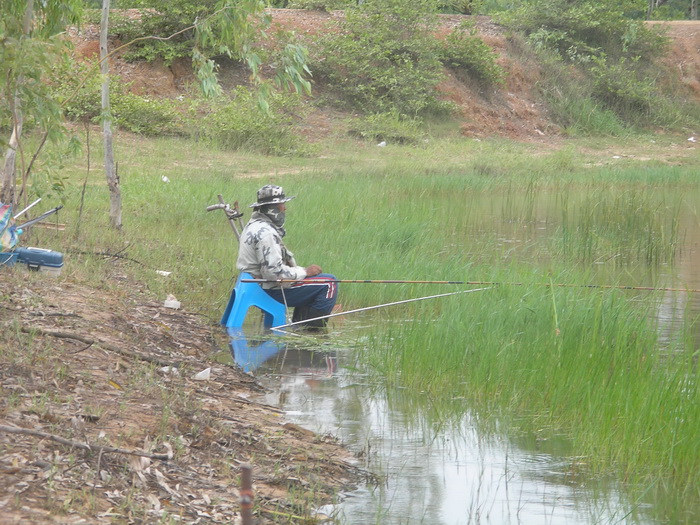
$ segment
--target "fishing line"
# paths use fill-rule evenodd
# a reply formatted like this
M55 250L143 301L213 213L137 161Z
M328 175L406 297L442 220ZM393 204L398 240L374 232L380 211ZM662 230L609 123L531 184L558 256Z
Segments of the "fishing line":
M303 321L299 321L277 326L270 329L272 330L282 330L280 329L306 323L311 320L322 319L326 319L338 316L381 308L396 305L429 299L449 296L480 291L491 289L493 287L484 287L475 289L465 290L440 294L404 300L367 307L360 308L343 312L339 312L317 317L312 319L308 319Z

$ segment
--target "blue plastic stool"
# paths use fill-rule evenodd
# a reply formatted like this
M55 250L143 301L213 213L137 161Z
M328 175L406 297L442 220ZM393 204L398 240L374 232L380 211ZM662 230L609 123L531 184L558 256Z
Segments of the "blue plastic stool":
M285 305L275 300L264 291L259 284L254 282L246 283L240 280L254 278L248 273L242 272L239 276L221 320L221 324L229 328L241 328L249 309L252 305L263 311L265 328L280 326L286 324L286 310Z

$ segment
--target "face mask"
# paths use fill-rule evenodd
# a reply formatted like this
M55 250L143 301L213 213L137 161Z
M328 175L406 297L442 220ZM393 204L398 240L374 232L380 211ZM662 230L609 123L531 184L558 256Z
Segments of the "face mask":
M279 228L282 228L285 222L286 216L286 212L280 211L278 206L269 206L262 209L261 208L261 212L269 218L273 223L273 224Z

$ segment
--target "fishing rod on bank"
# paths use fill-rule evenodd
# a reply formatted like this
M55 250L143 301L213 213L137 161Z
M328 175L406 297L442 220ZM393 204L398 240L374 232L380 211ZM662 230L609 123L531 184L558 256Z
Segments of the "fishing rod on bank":
M447 284L454 285L487 286L491 287L500 286L524 286L533 285L528 283L510 282L472 281L451 281L429 280L369 280L310 278L315 282L321 282L348 284ZM535 286L581 288L654 291L700 293L700 289L661 287L618 285L582 284L552 283L536 283ZM252 283L274 283L278 284L303 282L310 279L281 279L277 280L259 279L241 279L241 282Z

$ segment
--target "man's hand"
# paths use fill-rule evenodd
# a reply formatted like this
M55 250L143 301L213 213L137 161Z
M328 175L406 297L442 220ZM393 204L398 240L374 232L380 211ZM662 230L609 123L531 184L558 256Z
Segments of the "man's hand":
M312 277L320 274L322 271L321 267L317 265L313 264L305 268L306 273L308 277Z

